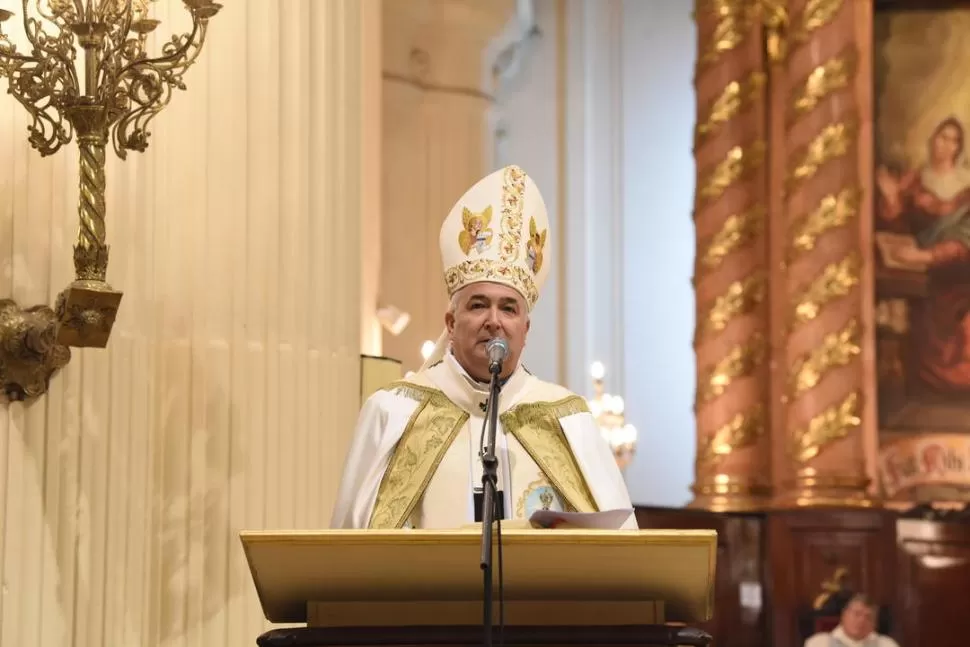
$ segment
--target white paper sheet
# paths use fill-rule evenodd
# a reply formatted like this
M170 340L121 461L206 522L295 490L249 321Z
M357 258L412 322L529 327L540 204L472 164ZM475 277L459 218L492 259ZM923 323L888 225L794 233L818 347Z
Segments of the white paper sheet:
M616 509L592 513L563 512L548 510L539 510L533 513L529 520L534 528L570 528L619 530L634 512L634 509Z

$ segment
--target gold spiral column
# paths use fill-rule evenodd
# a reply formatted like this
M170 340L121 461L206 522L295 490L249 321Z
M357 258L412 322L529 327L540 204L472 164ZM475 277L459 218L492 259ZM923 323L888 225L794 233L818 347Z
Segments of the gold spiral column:
M862 347L864 290L860 212L863 207L862 170L869 133L867 111L862 110L857 72L860 68L856 29L860 23L854 0L791 0L783 114L787 146L784 176L776 178L784 197L784 217L787 227L786 273L787 303L780 304L788 320L773 323L784 328L787 338L783 359L785 430L776 437L776 465L784 468L777 478L775 505L783 507L822 505L870 506L862 429L864 410Z
M721 511L759 509L770 501L770 461L766 403L768 339L766 321L767 273L766 214L766 165L765 56L758 0L698 0L695 8L699 48L695 80L698 113L694 149L697 174L694 215L697 244L694 279L697 311L695 342L698 381L696 394L697 446L693 506Z

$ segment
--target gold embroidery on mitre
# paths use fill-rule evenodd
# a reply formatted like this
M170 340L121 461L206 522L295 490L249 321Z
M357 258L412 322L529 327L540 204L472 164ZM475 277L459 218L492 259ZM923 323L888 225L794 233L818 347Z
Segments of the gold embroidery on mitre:
M530 236L527 243L527 261L533 273L537 275L542 266L544 245L545 245L548 229L543 229L540 233L534 218L530 217Z
M445 273L445 280L449 295L453 294L459 289L472 282L493 280L511 285L525 296L531 308L536 302L538 298L538 291L533 277L524 267L517 265L508 265L502 262L489 259L470 259L447 269Z
M465 255L469 255L473 249L480 254L484 253L491 244L493 239L493 231L490 227L492 216L492 208L490 204L481 212L475 213L466 208L462 209L462 224L463 228L458 237L459 246Z
M439 390L421 386L408 382L401 381L390 384L385 390L419 401L418 405L408 422L394 452L380 484L368 527L375 529L395 529L404 527L424 493L449 447L470 415L455 405Z
M523 230L523 214L527 174L518 166L508 166L502 170L501 213L497 247L493 245L492 230L489 226L492 214L490 207L478 214L462 207L462 227L458 234L459 246L468 258L445 268L444 274L449 296L471 283L489 281L506 284L522 293L531 308L538 299L538 290L535 281L535 275L542 266L547 230L538 231L538 222L528 236ZM473 257L476 250L482 257Z
M532 458L572 510L583 512L598 512L594 498L573 454L560 422L560 418L589 411L584 399L575 395L556 402L538 402L521 404L501 415L503 428L514 436Z
M509 262L515 261L518 257L522 230L522 218L526 173L520 168L514 165L506 167L503 178L502 202L501 237L500 257L502 261Z

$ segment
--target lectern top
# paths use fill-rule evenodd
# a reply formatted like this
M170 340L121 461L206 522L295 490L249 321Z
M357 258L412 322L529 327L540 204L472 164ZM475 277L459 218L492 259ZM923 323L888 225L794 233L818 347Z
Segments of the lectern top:
M481 534L476 530L333 530L307 531L243 531L240 536L265 616L270 622L306 622L307 602L350 601L426 602L482 599L480 559ZM635 531L502 529L505 600L622 601L664 601L667 620L686 622L706 621L712 616L717 532L710 530L643 530Z

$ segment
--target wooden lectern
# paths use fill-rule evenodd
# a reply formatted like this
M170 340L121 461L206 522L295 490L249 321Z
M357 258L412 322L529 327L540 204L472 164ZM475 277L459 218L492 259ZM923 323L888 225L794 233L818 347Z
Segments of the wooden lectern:
M273 629L257 638L259 647L349 647L483 644L483 575L480 567L481 535L479 529L445 530L342 530L240 533L248 563L266 619L276 623L306 623L302 627ZM685 624L706 621L712 617L717 533L711 530L643 530L639 531L502 529L502 557L504 625L492 631L495 646L582 645L708 645L712 637ZM493 553L494 622L499 625L499 554Z

